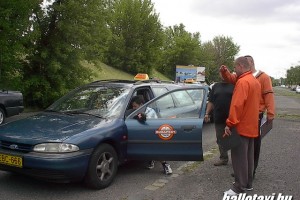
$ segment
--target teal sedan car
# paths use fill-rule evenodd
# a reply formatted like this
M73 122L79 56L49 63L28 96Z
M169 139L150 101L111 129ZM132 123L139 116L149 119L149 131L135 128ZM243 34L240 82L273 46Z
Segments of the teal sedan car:
M75 89L58 100L42 112L36 115L5 124L0 126L0 170L18 173L44 180L58 182L69 182L82 181L91 188L100 189L109 186L114 180L119 165L129 160L165 160L182 161L203 160L202 137L202 127L206 104L207 86L187 86L151 80L145 81L103 80L84 85ZM145 112L148 106L156 112L158 118L136 120L137 114ZM137 95L143 96L145 103L136 110L132 110L131 99Z

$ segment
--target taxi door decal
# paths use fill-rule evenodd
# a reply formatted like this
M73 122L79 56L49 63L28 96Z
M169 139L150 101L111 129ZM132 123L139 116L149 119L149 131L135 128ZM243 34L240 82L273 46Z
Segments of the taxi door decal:
M171 140L176 133L178 131L174 130L174 129L171 125L167 124L164 124L160 126L154 133L158 135L160 139L165 140Z

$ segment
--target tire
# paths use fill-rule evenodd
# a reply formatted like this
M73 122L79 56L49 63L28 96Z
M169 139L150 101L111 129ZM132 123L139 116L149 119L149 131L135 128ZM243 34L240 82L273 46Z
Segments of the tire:
M94 151L90 159L90 160L86 176L85 175L84 181L85 185L93 189L102 189L108 187L113 181L116 175L118 166L118 157L116 152L112 146L108 144L102 144Z
M5 121L5 113L3 109L1 107L0 110L0 125L4 123Z

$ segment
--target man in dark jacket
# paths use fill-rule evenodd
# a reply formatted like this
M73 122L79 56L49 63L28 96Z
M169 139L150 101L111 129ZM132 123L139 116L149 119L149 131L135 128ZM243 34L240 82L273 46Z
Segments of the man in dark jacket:
M205 122L209 122L212 113L213 111L215 128L216 133L217 143L219 147L220 155L220 160L217 162L213 164L217 166L227 165L228 161L228 152L224 150L220 144L220 140L223 134L224 134L224 130L226 125L226 120L228 116L232 96L234 88L234 85L229 83L225 82L220 74L222 81L214 84L210 93L209 92L208 105L207 103L205 118L204 117Z

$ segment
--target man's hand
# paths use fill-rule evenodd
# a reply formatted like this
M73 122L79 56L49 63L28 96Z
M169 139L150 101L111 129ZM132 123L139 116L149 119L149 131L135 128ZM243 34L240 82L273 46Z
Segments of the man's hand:
M144 113L138 113L135 117L134 115L134 119L137 119L139 121L146 121L146 114Z
M231 131L229 127L227 125L224 130L224 133L222 137L224 138L230 136L232 132Z
M210 115L206 114L205 115L204 120L206 123L210 122Z
M221 73L228 71L229 71L227 67L228 66L222 65L221 66L219 70Z

